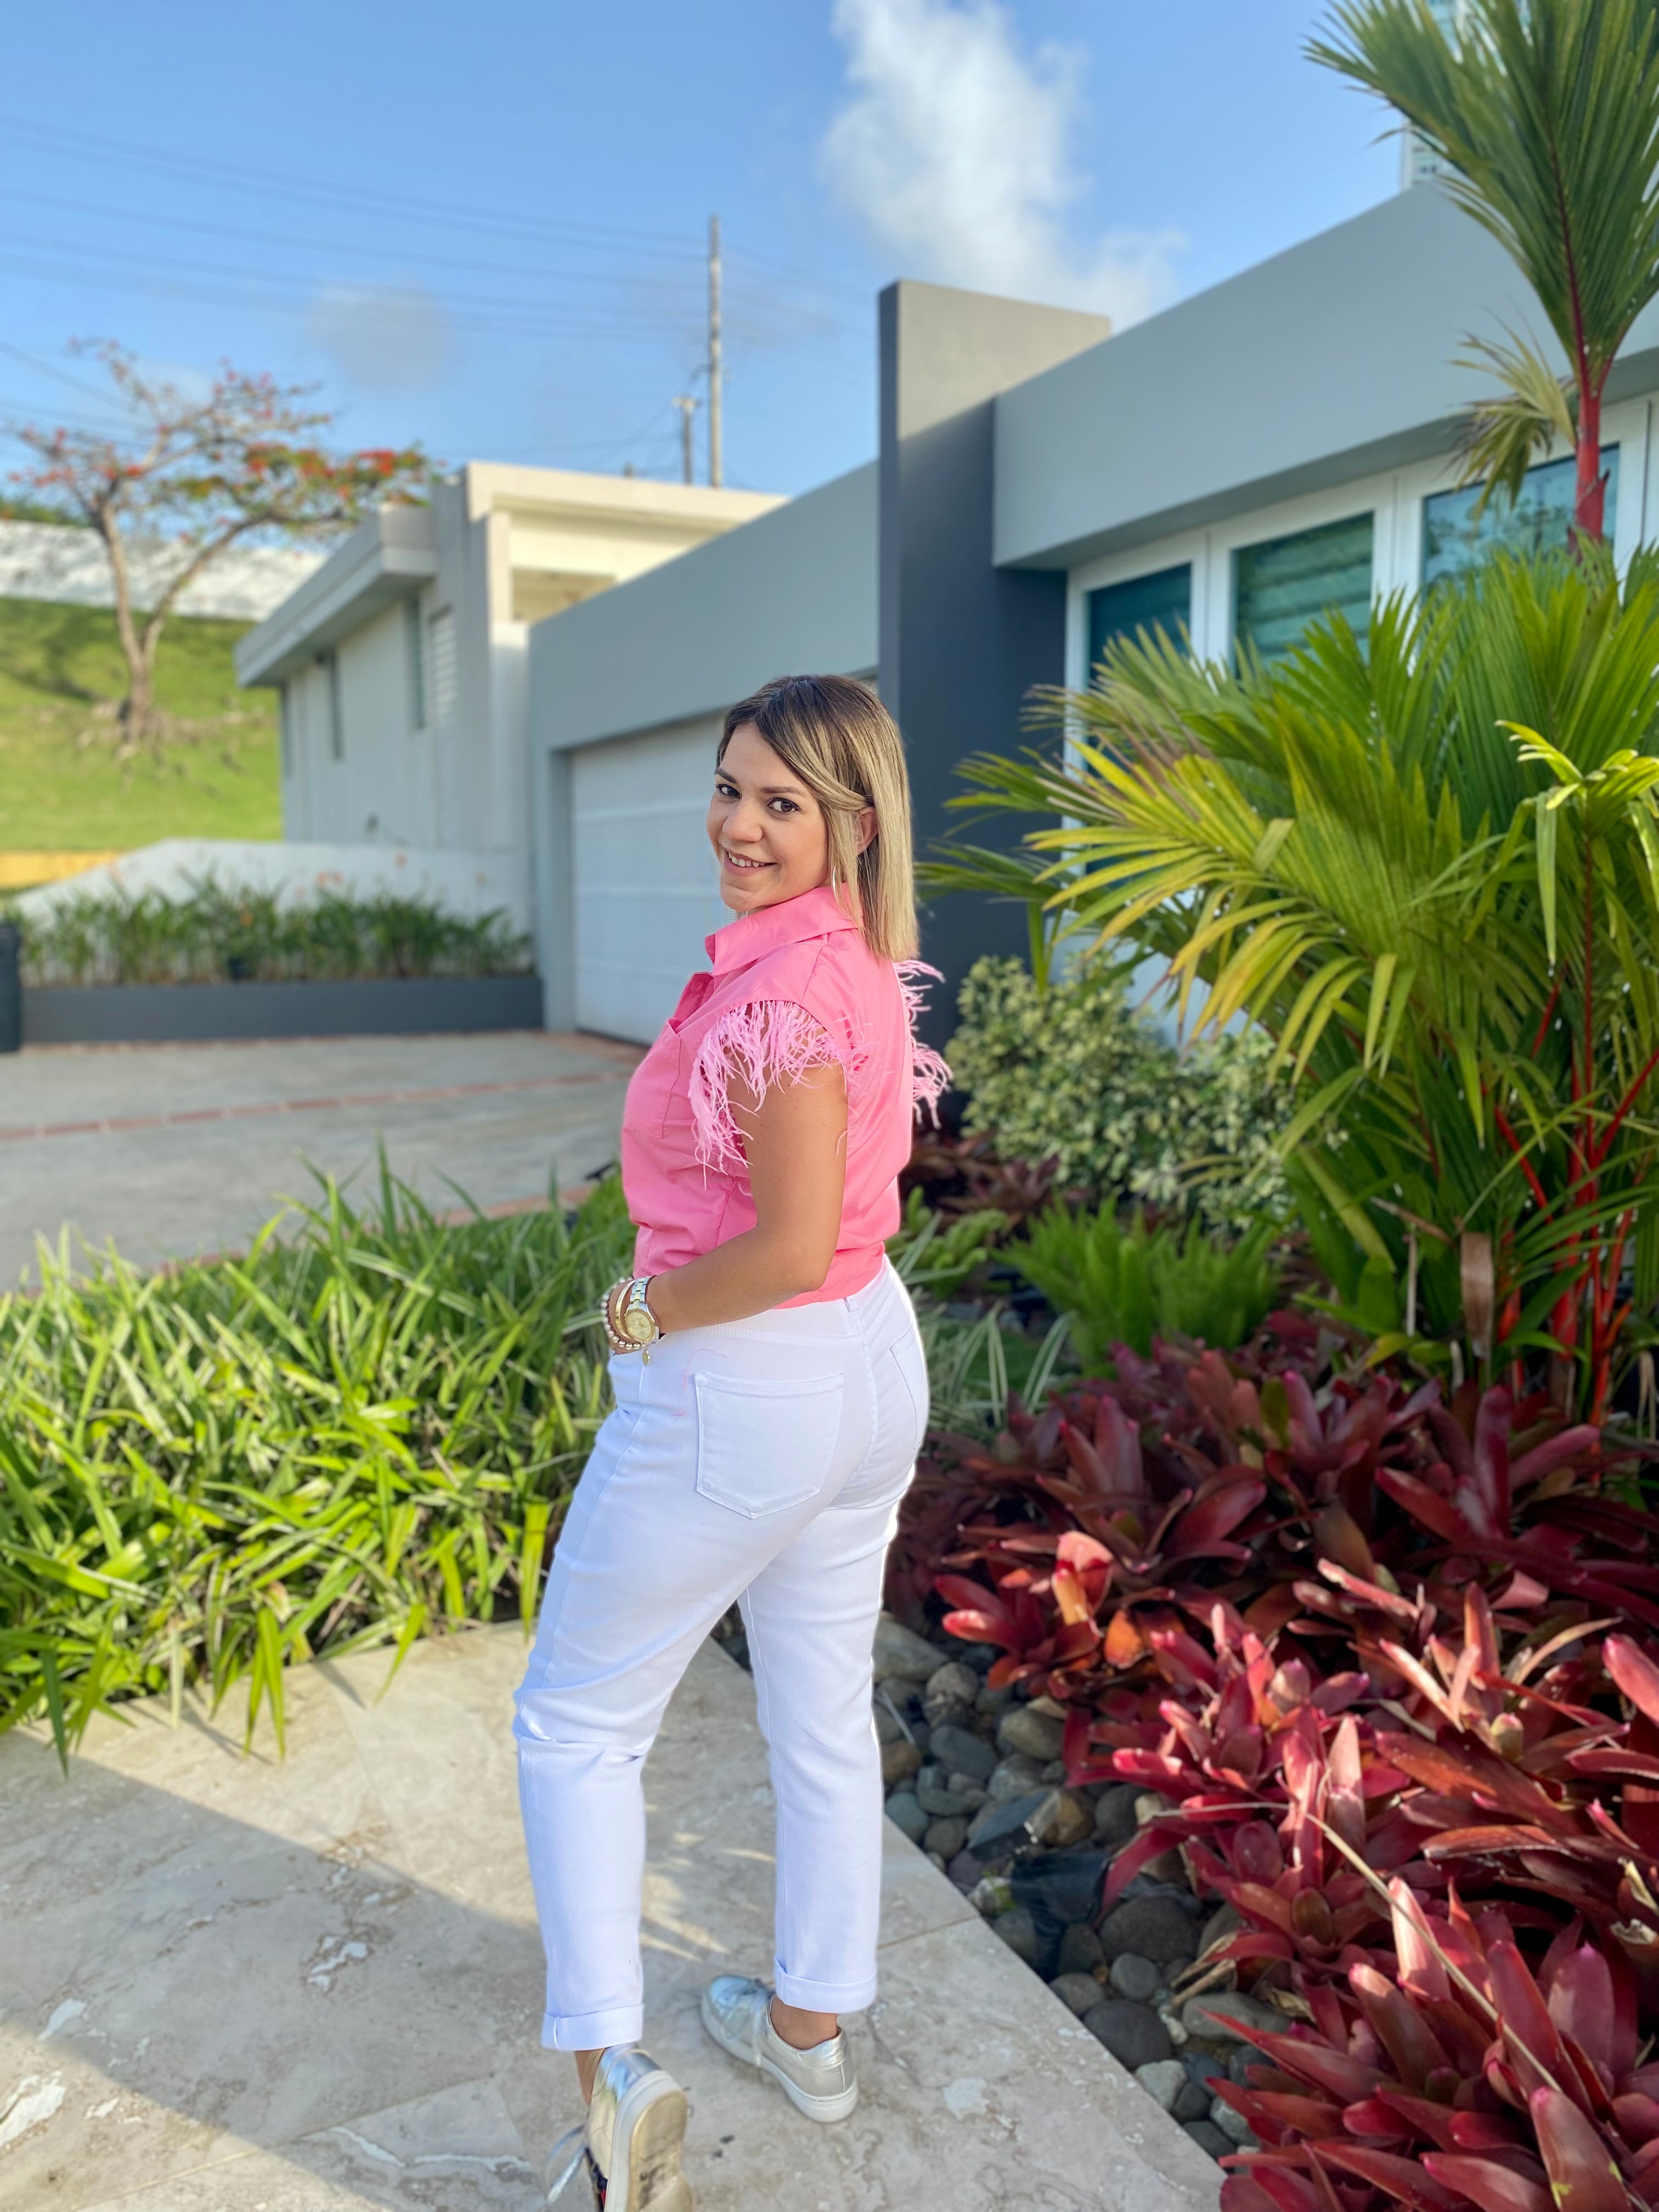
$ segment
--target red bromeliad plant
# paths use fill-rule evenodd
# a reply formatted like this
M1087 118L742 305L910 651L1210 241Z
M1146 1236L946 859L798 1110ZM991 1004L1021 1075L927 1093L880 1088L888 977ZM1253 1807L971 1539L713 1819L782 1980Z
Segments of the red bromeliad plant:
M1467 1587L1462 1638L1439 1634L1431 1600L1413 1608L1336 1569L1332 1586L1353 1606L1356 1668L1316 1681L1304 1660L1280 1656L1297 1624L1269 1643L1218 1604L1207 1642L1171 1627L1152 1633L1157 1684L1121 1690L1095 1723L1074 1711L1068 1747L1073 1777L1131 1779L1161 1793L1170 1804L1112 1863L1109 1904L1149 1858L1178 1843L1198 1887L1225 1898L1242 1924L1206 1961L1235 1970L1287 2015L1282 2033L1241 2030L1269 2062L1244 2087L1217 2084L1261 2141L1224 2191L1224 2212L1359 2212L1391 2200L1436 2212L1553 2212L1553 2202L1586 2212L1659 2202L1659 2067L1643 2064L1659 2008L1659 1667L1627 1637L1596 1638L1601 1622L1520 1638L1505 1662L1497 1620L1478 1586Z
M1659 2064L1644 2063L1635 1980L1616 1954L1587 1939L1577 1918L1562 1925L1534 1967L1523 1954L1512 1917L1493 1906L1471 1912L1455 1890L1431 1913L1403 1879L1389 1885L1392 1943L1389 1972L1356 1958L1344 1980L1310 1988L1304 2020L1279 2033L1240 2029L1264 2058L1249 2086L1218 2083L1218 2094L1247 2119L1264 2148L1240 2157L1222 2192L1222 2212L1357 2212L1380 2201L1449 2212L1619 2212L1659 2202Z
M1233 2160L1224 2212L1369 2212L1393 2201L1441 2212L1585 2212L1659 2203L1659 2075L1649 2053L1659 2013L1659 1599L1650 1563L1656 1521L1607 1492L1607 1440L1499 1390L1462 1393L1453 1406L1378 1374L1314 1385L1311 1328L1278 1320L1232 1361L1159 1346L1149 1362L1120 1355L1117 1380L1074 1390L988 1448L944 1438L907 1517L908 1590L944 1597L953 1632L1001 1646L991 1677L1065 1702L1069 1778L1133 1781L1166 1802L1111 1865L1105 1903L1155 1856L1179 1846L1197 1889L1230 1902L1241 1923L1204 1961L1285 2014L1283 2033L1250 2033L1266 2063L1248 2087L1222 2088L1263 2146Z
M994 1443L939 1437L907 1503L894 1558L894 1603L912 1607L936 1593L954 1608L945 1621L953 1632L1002 1647L990 1679L1084 1702L1146 1652L1150 1631L1172 1607L1206 1614L1220 1595L1262 1631L1334 1600L1300 1589L1313 1566L1338 1568L1396 1596L1414 1575L1454 1591L1477 1573L1522 1607L1556 1596L1625 1614L1659 1632L1648 1559L1656 1522L1606 1493L1602 1435L1589 1425L1567 1426L1541 1395L1515 1407L1505 1390L1467 1391L1448 1409L1435 1382L1412 1391L1385 1374L1340 1379L1316 1393L1317 1333L1299 1316L1275 1315L1243 1353L1182 1352L1160 1344L1146 1361L1120 1346L1117 1379L1058 1395L1040 1419L1018 1411Z

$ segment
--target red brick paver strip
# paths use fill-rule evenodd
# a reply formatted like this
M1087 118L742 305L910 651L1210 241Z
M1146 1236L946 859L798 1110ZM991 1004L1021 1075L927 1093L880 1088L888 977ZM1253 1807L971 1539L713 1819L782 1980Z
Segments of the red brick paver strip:
M616 1082L618 1070L608 1068L549 1076L289 1100L259 1101L213 1107L188 1109L137 1116L113 1116L69 1122L40 1123L0 1127L0 1144L74 1135L157 1129L200 1122L348 1109L355 1107L426 1103Z

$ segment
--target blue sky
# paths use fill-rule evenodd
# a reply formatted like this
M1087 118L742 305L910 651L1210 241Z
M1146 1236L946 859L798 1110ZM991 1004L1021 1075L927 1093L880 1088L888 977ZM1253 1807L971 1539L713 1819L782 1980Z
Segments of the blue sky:
M705 220L718 210L727 244L727 482L791 493L854 465L874 450L874 293L898 274L1101 308L1127 321L1221 278L1381 199L1395 187L1399 156L1370 104L1300 56L1320 7L1263 0L729 0L696 8L655 0L601 7L502 0L472 12L426 0L285 0L282 9L82 0L72 7L10 9L0 46L0 417L101 419L90 369L63 357L70 337L114 337L188 383L221 359L321 386L350 443L424 442L437 456L678 474L677 392L701 392Z

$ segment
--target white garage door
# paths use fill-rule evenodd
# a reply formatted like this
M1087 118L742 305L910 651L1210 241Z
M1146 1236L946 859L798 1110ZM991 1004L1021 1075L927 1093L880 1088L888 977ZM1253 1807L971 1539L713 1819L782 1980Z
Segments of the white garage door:
M571 755L571 789L574 908L576 1021L580 1027L641 1042L653 1040L691 972L708 965L702 939L731 917L720 901L704 828L720 724L712 720L585 747Z

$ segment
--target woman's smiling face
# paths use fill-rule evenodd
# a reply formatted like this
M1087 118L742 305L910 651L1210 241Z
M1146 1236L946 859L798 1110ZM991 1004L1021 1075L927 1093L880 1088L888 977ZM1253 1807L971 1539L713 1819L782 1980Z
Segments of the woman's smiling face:
M708 832L719 861L720 895L727 908L738 915L775 904L825 884L829 876L829 830L820 802L749 722L734 729L718 768L708 817Z

